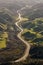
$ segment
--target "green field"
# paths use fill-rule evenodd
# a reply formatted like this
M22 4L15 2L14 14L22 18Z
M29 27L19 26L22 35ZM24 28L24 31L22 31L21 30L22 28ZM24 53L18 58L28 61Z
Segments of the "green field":
M5 48L6 48L6 43L8 36L7 32L2 32L4 33L0 33L0 49Z
M0 38L0 49L5 48L6 48L6 39L2 38Z

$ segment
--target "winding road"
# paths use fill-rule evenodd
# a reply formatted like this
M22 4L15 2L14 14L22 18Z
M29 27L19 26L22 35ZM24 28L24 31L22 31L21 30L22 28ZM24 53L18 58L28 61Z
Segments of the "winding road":
M19 9L17 12L19 16L18 19L19 17L19 21L18 21L14 24L21 30L20 34L19 32L17 36L26 46L26 50L24 51L24 55L20 58L14 61L17 62L18 62L26 60L27 56L28 57L31 45L30 47L30 45L26 40L22 39L21 34L23 31L23 29L18 25L21 21L22 20L21 15L19 12ZM21 10L23 9L22 7ZM25 8L26 8L26 7L25 6Z

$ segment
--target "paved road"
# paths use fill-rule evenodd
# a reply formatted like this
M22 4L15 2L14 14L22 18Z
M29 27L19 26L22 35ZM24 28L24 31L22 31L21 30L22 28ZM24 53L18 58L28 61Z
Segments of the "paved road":
M24 55L20 58L15 61L16 62L18 62L26 60L26 58L27 58L29 54L30 48L31 47L29 43L23 39L22 40L21 34L23 31L23 29L18 25L21 21L21 15L17 10L17 12L19 16L19 21L18 21L14 24L21 30L20 34L19 32L17 36L26 46L26 50L24 51Z

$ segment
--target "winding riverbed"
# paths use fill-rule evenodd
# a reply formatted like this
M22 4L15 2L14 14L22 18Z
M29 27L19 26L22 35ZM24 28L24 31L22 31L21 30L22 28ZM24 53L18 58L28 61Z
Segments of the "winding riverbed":
M19 9L17 12L19 16L18 19L19 17L19 21L18 21L14 24L21 30L20 34L19 32L17 36L26 46L26 50L24 51L24 55L20 58L14 61L17 62L18 62L26 60L26 58L27 58L29 54L30 48L31 47L29 43L23 39L22 40L21 34L23 31L23 29L18 25L21 21L21 14L19 13ZM26 7L25 6L25 8L26 8Z

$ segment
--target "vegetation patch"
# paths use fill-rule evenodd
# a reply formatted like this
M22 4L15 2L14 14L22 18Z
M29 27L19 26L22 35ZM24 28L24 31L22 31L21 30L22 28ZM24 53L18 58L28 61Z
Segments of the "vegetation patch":
M37 18L31 22L26 23L28 24L25 23L21 25L23 26L24 24L24 30L22 34L21 35L25 40L32 43L32 44L36 44L36 43L40 44L43 43L43 18Z

